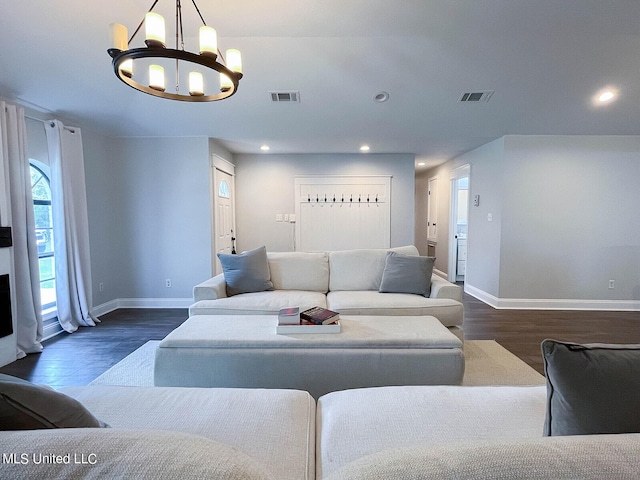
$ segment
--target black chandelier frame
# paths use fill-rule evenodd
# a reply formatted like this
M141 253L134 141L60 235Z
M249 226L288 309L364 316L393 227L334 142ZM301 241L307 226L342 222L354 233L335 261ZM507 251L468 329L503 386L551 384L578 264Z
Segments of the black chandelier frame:
M176 48L172 49L159 46L153 42L145 41L146 47L123 50L111 48L106 51L112 58L112 64L116 75L122 82L137 90L158 97L174 100L192 102L206 102L223 100L230 97L236 93L243 74L231 70L223 63L217 61L218 57L224 59L219 50L217 55L212 52L197 54L184 50L184 40L182 28L182 22L181 1L176 0ZM128 60L144 59L142 58L162 58L176 61L176 93L158 90L134 80L133 76L128 75L121 67L124 62ZM179 61L196 64L213 70L229 78L231 86L220 88L220 93L205 95L180 94L179 89ZM129 40L129 45L144 23L143 19ZM203 24L207 26L194 0L191 0ZM148 12L152 12L159 0L155 0ZM178 48L179 41L182 48Z

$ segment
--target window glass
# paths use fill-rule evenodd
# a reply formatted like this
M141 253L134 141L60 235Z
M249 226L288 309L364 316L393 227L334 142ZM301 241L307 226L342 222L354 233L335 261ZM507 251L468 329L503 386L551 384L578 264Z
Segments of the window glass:
M39 265L42 307L43 312L54 309L56 304L55 285L55 263L53 239L53 231L51 197L51 192L49 180L42 170L31 163L30 169L36 234Z
M223 181L220 182L218 193L219 197L226 198L230 198L230 190L229 186L227 182L223 180Z

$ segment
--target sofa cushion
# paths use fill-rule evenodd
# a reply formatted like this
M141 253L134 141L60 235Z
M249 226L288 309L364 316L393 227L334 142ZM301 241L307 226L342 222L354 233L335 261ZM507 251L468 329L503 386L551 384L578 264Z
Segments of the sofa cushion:
M102 479L106 478L141 479L200 479L209 478L223 480L270 480L275 478L265 467L249 456L231 447L200 436L164 431L109 429L56 429L58 430L6 432L0 437L0 451L5 452L19 452L16 463L4 461L1 468L3 478L10 478L15 480L40 478L53 479ZM46 461L52 458L60 459L60 461Z
M381 284L380 283L379 292L384 293L404 293L421 295L428 297L430 293L431 279L435 258L410 255L406 255L393 251L387 253Z
M240 254L219 254L217 255L221 263L226 284L227 295L231 296L236 294L269 290L273 290L273 285L270 279L270 272L266 252L266 247L263 246L256 249L244 252Z
M294 290L274 290L268 291L242 294L214 300L202 300L191 305L189 311L190 316L196 315L245 314L277 314L281 308L299 307L302 311L317 305L326 308L327 303L325 294L318 292Z
M541 343L547 381L547 413L544 426L544 434L550 436L640 432L640 410L637 405L640 400L640 345L579 344L546 340Z
M315 470L315 401L308 393L294 390L213 388L141 387L98 385L63 387L62 392L77 399L95 415L109 423L113 429L167 430L199 435L221 443L247 454L266 467L277 480L298 480L304 478L312 478ZM216 478L215 476L195 477L179 476L175 478Z
M361 457L392 448L422 445L435 445L466 440L477 441L485 439L505 440L523 438L541 438L542 424L544 420L546 391L544 386L482 386L476 387L439 385L435 386L406 386L357 389L330 393L320 398L317 404L317 438L319 455L316 459L318 478L322 478Z
M467 442L430 447L420 446L403 449L394 449L359 459L330 476L325 480L355 480L440 479L447 480L472 479L495 480L510 479L567 480L571 479L594 480L609 478L637 478L638 472L637 452L640 447L640 435L599 435L593 436L528 439L505 442Z
M386 315L395 316L418 315L428 315L436 317L444 325L448 327L463 325L463 303L447 298L427 298L420 295L395 293L380 293L376 291L330 291L327 295L327 307L342 314L355 315Z
M302 290L326 293L329 287L329 269L328 254L323 252L268 252L267 255L271 276L271 280L275 289L280 290Z
M78 401L54 390L49 387L34 384L25 380L0 373L0 429L5 430L22 430L59 428L104 427L108 426L96 418Z
M416 246L405 246L388 249L360 249L329 252L330 276L329 291L369 290L378 291L382 278L387 252L392 251L409 255L419 255Z

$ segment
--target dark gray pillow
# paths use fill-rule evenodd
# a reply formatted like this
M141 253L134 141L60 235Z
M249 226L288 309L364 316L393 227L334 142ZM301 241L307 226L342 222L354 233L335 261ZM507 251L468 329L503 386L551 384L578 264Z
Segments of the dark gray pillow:
M544 430L545 436L622 433L640 433L640 345L579 344L545 340L541 345L547 381L547 409Z
M379 292L384 293L408 293L421 295L429 297L431 288L431 279L435 258L401 254L390 250L387 254L382 280L379 288Z
M262 246L253 250L247 251L240 254L219 254L217 255L221 263L225 280L227 295L232 296L237 294L273 290L273 284L270 279L270 272L266 252L266 247Z
M25 380L0 373L0 430L25 430L59 428L109 427L104 423L98 420L81 404L77 400L56 391L48 387L34 384Z

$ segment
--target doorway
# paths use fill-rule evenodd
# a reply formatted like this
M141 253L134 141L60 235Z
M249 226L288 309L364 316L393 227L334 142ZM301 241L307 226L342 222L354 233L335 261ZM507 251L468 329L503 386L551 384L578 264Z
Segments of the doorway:
M212 218L211 222L212 228L212 274L216 275L223 272L217 256L218 253L230 254L235 252L235 181L235 169L233 165L220 157L213 155L211 164L212 176Z
M467 256L468 226L469 193L470 181L470 165L465 165L456 169L452 172L451 185L451 202L449 244L448 280L452 282L464 282L466 274Z

